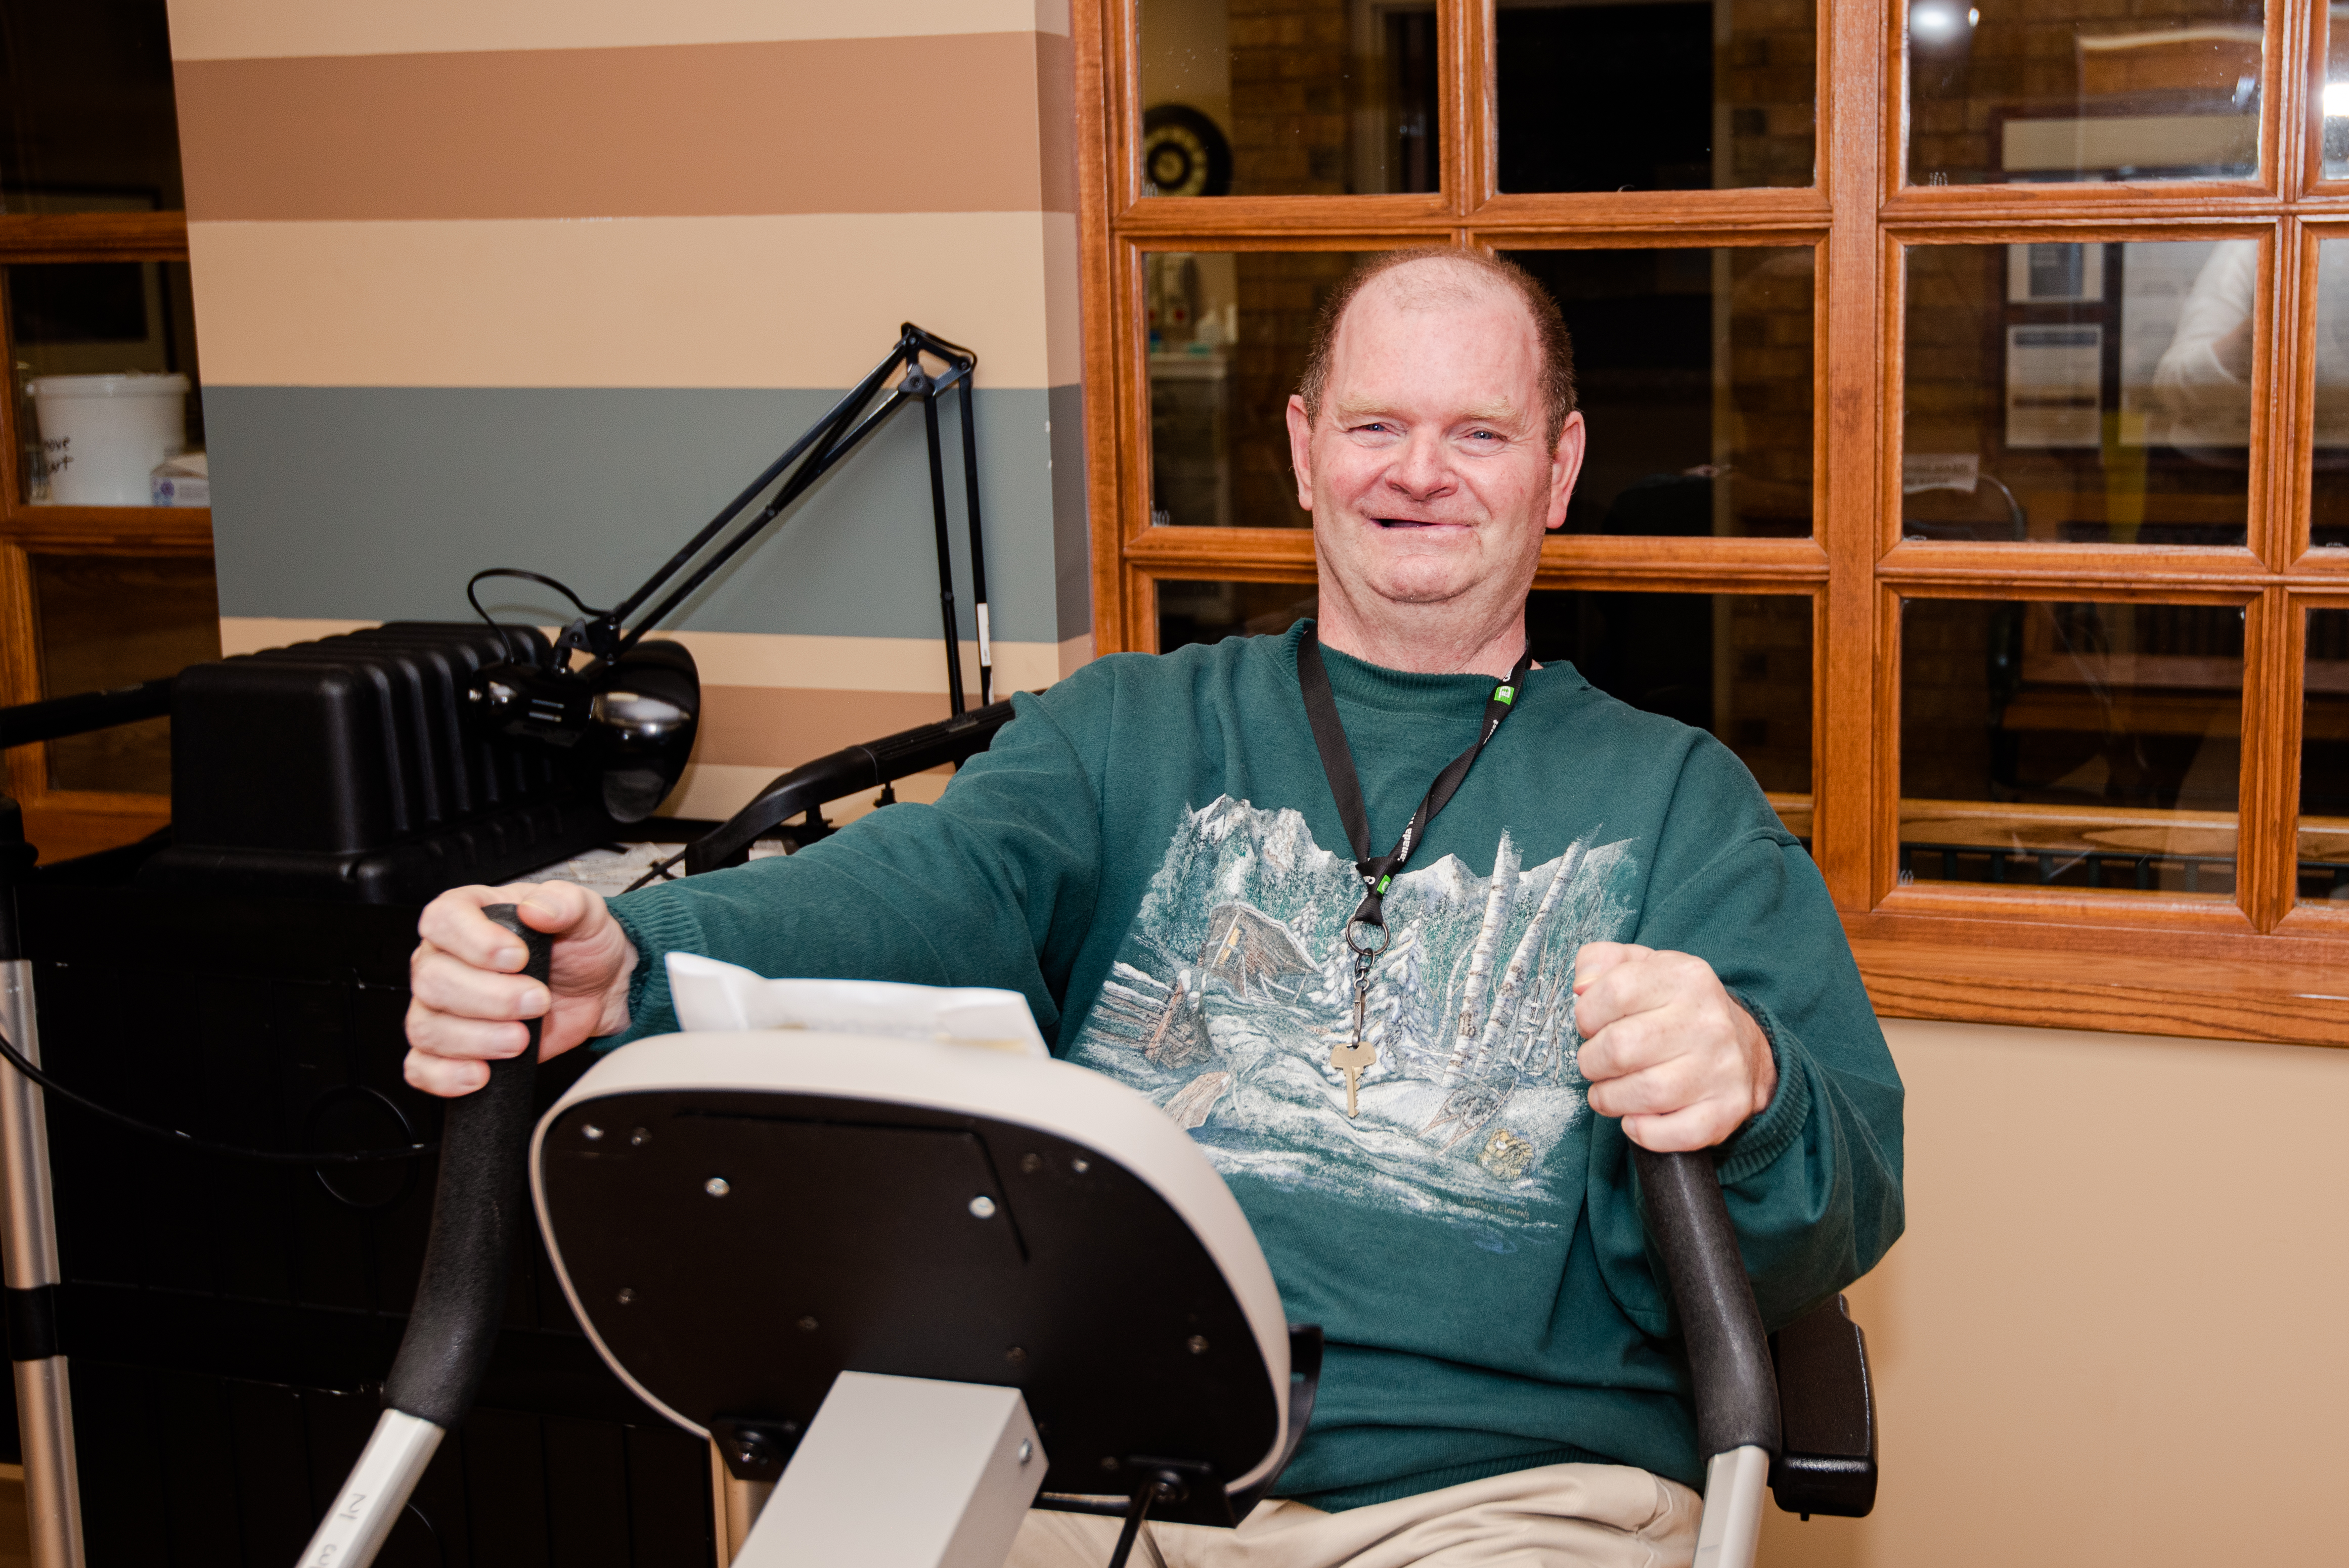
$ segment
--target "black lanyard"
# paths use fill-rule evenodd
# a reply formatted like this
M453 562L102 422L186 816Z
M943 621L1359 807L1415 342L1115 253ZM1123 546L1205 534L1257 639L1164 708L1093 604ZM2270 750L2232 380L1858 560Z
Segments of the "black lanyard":
M1529 644L1506 678L1489 696L1476 741L1439 772L1393 849L1384 856L1372 856L1367 808L1314 629L1309 626L1300 634L1297 655L1299 676L1310 727L1367 893L1347 925L1347 939L1361 969L1386 944L1381 902L1394 877L1400 874L1433 819L1444 809L1512 707L1533 661ZM1373 927L1379 935L1376 946L1366 947L1353 936L1357 925Z

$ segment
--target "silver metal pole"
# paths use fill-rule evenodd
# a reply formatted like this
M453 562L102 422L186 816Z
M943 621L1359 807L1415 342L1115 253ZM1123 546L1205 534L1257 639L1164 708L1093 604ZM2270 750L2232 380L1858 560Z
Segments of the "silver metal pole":
M1713 1456L1708 1462L1704 1500L1693 1568L1753 1568L1756 1554L1770 1462L1770 1451L1757 1446L1746 1446Z
M22 1444L31 1556L36 1568L83 1568L84 1552L67 1358L57 1351L56 1303L60 1280L42 1090L0 1058L0 1184L5 1184L5 1237L0 1237L0 1260L4 1260L7 1315ZM21 957L0 961L0 1029L26 1059L39 1065L40 1056L30 963ZM0 889L13 904L14 889Z
M404 1511L409 1498L446 1434L439 1425L395 1408L384 1409L367 1447L299 1561L300 1568L363 1568L371 1563Z

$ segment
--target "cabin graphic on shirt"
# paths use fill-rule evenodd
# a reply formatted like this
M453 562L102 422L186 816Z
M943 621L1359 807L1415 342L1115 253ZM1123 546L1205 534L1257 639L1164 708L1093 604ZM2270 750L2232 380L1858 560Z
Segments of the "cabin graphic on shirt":
M1396 878L1383 903L1391 942L1373 965L1363 1033L1379 1059L1361 1078L1358 1117L1345 1116L1345 1077L1328 1063L1331 1048L1352 1039L1355 978L1342 928L1361 897L1350 859L1319 848L1295 810L1263 810L1226 796L1183 817L1069 1058L1143 1091L1194 1136L1225 1176L1340 1192L1352 1202L1451 1220L1478 1231L1483 1244L1513 1251L1510 1234L1556 1229L1547 1162L1585 1115L1571 988L1575 952L1588 941L1618 940L1634 925L1632 905L1619 891L1635 870L1627 845L1578 841L1555 859L1529 868L1505 830L1490 873L1479 877L1453 855Z

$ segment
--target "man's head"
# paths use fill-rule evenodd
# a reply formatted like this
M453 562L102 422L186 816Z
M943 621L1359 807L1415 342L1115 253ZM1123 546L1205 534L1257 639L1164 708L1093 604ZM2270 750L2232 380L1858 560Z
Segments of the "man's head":
M1583 449L1582 420L1573 408L1570 347L1555 304L1522 269L1471 253L1431 248L1381 255L1348 278L1323 311L1304 379L1288 414L1299 502L1313 511L1324 627L1334 645L1403 668L1471 667L1449 661L1481 652L1517 630L1545 531L1561 526Z

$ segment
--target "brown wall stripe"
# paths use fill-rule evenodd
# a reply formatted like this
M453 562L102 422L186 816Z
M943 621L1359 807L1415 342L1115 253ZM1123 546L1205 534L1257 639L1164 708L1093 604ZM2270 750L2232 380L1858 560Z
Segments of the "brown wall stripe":
M616 48L186 61L175 67L190 216L193 221L481 219L933 211L1073 211L1073 171L1066 113L1072 62L1069 39L1046 33L991 34Z

